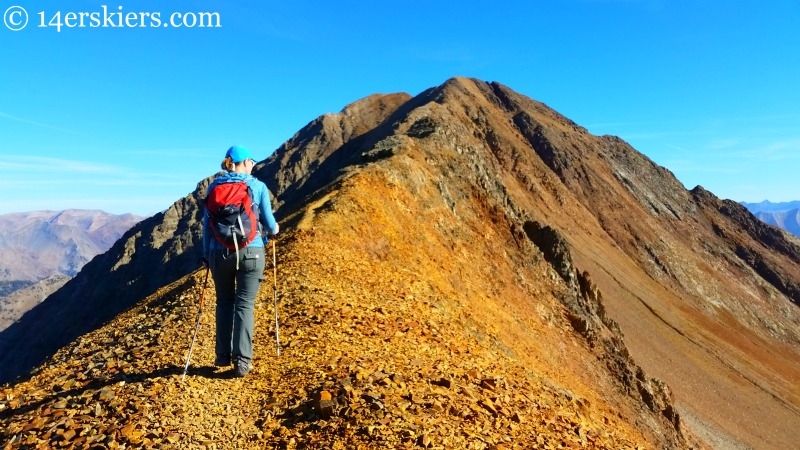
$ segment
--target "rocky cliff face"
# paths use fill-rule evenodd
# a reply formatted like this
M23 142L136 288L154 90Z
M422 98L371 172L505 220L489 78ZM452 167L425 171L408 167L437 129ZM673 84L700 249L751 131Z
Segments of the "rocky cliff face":
M145 221L55 295L66 308L55 311L49 298L29 321L0 335L0 362L6 380L23 375L0 393L1 437L13 444L62 443L185 446L384 448L542 448L564 446L595 448L789 448L799 440L800 319L797 290L800 279L800 246L791 236L760 228L752 215L698 187L689 192L669 173L616 137L597 137L549 108L496 83L456 78L413 97L403 94L369 97L310 123L256 169L276 196L276 212L286 236L279 241L277 291L283 353L274 357L273 293L266 285L259 294L256 369L246 380L233 380L213 367L213 317L207 296L192 370L183 384L179 376L202 288L202 274L192 272L199 242L198 199L207 180L163 215ZM45 324L54 331L38 336L31 331ZM93 319L75 324L89 310Z

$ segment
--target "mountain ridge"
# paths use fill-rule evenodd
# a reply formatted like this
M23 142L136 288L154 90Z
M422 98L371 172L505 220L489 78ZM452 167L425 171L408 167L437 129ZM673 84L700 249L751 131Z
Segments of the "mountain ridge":
M753 213L762 212L785 212L791 210L800 208L800 200L797 200L785 202L772 202L768 200L764 200L756 203L746 202L739 202Z
M114 308L88 327L73 330L37 355L42 359L66 344L49 362L4 390L0 418L9 429L8 439L21 439L25 421L58 405L78 413L95 399L101 412L55 434L89 441L102 433L106 442L201 445L236 441L240 446L362 445L368 448L413 446L536 447L559 442L601 448L787 447L797 440L800 400L793 388L800 377L799 320L794 290L800 281L797 242L761 224L744 209L720 200L700 187L687 192L672 174L616 137L597 137L555 111L500 84L455 77L416 96L393 94L365 98L345 113L319 116L255 169L275 195L276 214L288 236L280 242L282 335L291 358L270 357L271 322L260 319L256 371L246 384L228 380L204 364L212 359L211 318L206 313L197 351L199 365L182 388L176 375L176 357L164 354L180 342L178 325L192 322L200 282L190 258L199 242L198 201L208 178L164 214L130 232L76 284L67 289L93 302L122 295L114 286L130 286ZM202 410L222 412L215 396L252 407L237 409L227 427ZM0 335L0 354L26 338L34 320ZM257 316L271 318L270 297L262 287ZM135 406L127 416L111 415L116 397ZM166 412L185 401L200 406L177 417ZM163 263L164 269L144 280L135 273ZM54 437L34 432L25 437L35 443ZM158 412L157 426L146 419L147 409ZM60 390L66 394L42 397L35 392ZM40 305L40 321L53 313ZM15 362L0 355L0 368ZM134 351L149 358L125 358ZM106 285L88 291L95 281Z

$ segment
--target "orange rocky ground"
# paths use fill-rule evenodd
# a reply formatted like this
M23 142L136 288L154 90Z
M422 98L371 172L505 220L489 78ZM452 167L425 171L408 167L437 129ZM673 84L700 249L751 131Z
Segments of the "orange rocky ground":
M549 266L533 253L516 265L504 257L513 238L500 226L487 227L467 218L455 218L384 182L385 172L369 171L350 178L289 221L296 229L278 241L278 294L282 354L275 355L272 272L268 267L258 301L255 370L244 380L213 368L213 291L210 287L191 366L185 381L181 381L182 366L194 324L203 275L200 271L168 286L102 328L65 347L29 379L0 392L0 427L4 448L448 448L595 448L618 449L661 448L665 441L650 432L649 413L624 392L581 337L570 330L561 305L550 292L561 289ZM405 225L419 220L436 226L416 230Z

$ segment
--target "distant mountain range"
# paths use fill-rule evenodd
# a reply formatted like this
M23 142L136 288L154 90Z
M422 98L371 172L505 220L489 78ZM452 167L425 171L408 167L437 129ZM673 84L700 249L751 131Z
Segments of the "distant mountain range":
M797 236L800 236L800 201L773 203L765 200L759 203L750 203L742 202L741 204L744 206L757 217L764 222L781 228Z
M28 310L37 304L77 274L83 266L95 256L106 251L128 230L143 218L132 214L115 215L99 210L66 210L62 211L37 211L0 215L0 330L4 329Z

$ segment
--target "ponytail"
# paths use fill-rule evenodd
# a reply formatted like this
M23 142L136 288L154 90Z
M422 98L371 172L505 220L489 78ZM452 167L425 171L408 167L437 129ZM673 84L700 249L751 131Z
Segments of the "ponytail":
M235 165L231 157L227 156L222 162L221 164L221 168L226 171L231 172L235 171Z

